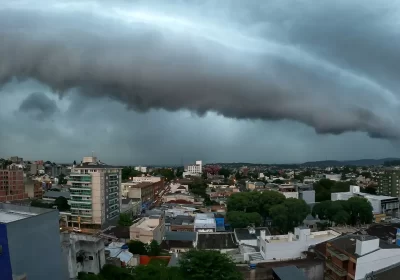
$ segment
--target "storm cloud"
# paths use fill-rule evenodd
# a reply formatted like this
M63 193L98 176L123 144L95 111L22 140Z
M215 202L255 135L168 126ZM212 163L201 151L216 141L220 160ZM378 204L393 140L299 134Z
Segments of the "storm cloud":
M27 113L32 114L36 119L40 120L44 120L50 117L58 111L57 105L55 101L51 99L41 92L34 92L27 97L20 105L18 112Z
M319 134L341 134L345 132L366 132L370 137L400 139L400 130L396 124L399 110L400 53L397 48L400 44L398 22L400 4L396 1L293 1L131 1L21 1L0 3L0 83L4 84L15 78L32 78L48 86L61 97L78 90L84 96L110 98L125 104L127 108L142 112L152 109L164 109L168 111L190 110L202 116L210 112L237 119L272 120L292 120L311 126Z

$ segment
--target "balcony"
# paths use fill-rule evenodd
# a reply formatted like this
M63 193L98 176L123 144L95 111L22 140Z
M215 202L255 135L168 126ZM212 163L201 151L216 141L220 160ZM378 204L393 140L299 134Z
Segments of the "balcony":
M71 193L71 201L81 203L79 202L84 202L91 203L91 196L76 195L72 195Z
M328 247L327 249L329 253L337 258L342 261L346 261L349 260L349 257L346 255L336 250L331 247Z
M91 190L87 190L77 189L79 190L70 189L71 196L72 195L85 195L90 196L92 195L92 191Z
M80 211L74 210L72 211L71 212L71 216L73 217L77 216L82 217L92 217L92 214L90 213L85 213Z
M326 264L327 268L328 268L334 272L336 274L341 277L347 276L347 271L342 268L341 268L329 261L327 261Z
M117 198L113 199L110 199L109 201L109 205L111 205L115 204L119 202L119 199Z

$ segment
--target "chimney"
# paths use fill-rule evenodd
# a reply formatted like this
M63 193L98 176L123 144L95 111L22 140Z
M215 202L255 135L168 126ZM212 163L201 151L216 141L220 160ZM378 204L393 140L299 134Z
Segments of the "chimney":
M293 240L293 234L294 233L290 232L288 234L288 242L292 242Z
M265 240L266 236L266 231L265 230L261 230L260 232L260 236L262 240Z

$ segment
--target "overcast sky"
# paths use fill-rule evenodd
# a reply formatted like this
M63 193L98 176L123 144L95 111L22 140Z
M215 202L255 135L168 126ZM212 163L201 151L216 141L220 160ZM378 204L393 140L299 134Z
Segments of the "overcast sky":
M289 163L316 160L374 158L398 156L400 132L399 119L400 47L400 2L393 0L314 1L276 0L260 1L225 0L115 1L18 0L0 1L0 157L18 155L31 160L41 159L62 162L77 161L93 152L103 161L114 164L185 164L201 159L206 162L238 162Z

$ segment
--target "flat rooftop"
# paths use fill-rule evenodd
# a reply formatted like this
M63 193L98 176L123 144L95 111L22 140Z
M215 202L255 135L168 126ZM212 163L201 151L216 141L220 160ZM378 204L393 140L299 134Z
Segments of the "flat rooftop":
M329 230L328 231L312 232L311 235L307 236L306 241L312 243L318 243L330 240L339 236L341 235L335 231ZM273 235L271 236L266 236L266 241L268 241L268 243L274 243L295 242L300 240L296 239L295 235L292 236L292 241L289 241L289 235Z
M0 223L9 223L35 216L45 213L53 211L57 211L56 210L50 209L45 209L27 206L17 205L12 204L8 203L0 203Z
M154 216L149 216L151 217L147 217L143 218L136 223L130 227L142 229L148 231L153 231L159 224L159 215L158 217Z
M8 223L23 219L33 216L34 216L38 215L34 213L23 212L11 211L0 209L0 223Z

